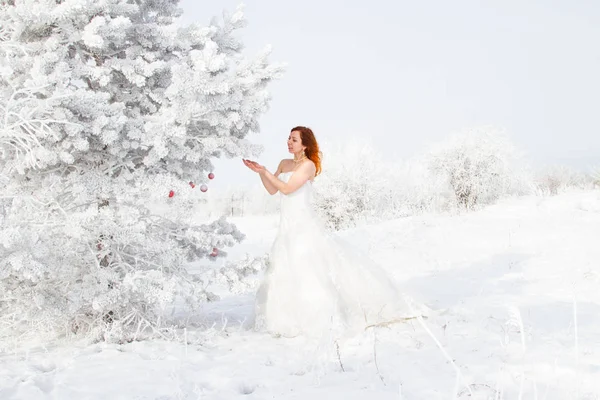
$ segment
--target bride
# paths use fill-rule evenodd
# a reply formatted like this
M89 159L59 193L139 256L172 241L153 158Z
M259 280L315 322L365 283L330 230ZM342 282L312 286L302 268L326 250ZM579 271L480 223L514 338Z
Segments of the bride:
M326 232L311 205L312 182L321 171L321 156L318 145L312 130L306 127L299 126L292 129L287 141L288 151L294 155L293 159L283 159L274 174L255 161L243 160L244 164L259 175L264 187L270 194L281 193L281 212L279 230L271 250L268 268L257 293L255 308L255 328L286 337L301 335L310 336L336 335L364 329L371 325L394 322L411 316L411 310L404 298L379 266L338 238Z

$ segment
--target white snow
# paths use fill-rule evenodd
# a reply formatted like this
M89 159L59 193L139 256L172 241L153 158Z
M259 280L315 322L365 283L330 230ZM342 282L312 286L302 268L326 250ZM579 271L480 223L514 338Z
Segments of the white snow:
M550 197L526 197L506 200L482 210L461 215L426 215L395 220L340 233L386 267L405 291L434 308L446 310L424 322L432 337L417 320L365 332L362 336L339 343L339 358L332 343L311 343L301 338L283 339L248 330L243 322L252 310L253 293L227 297L204 308L206 322L215 326L207 331L186 331L187 343L156 340L122 345L67 343L22 351L4 348L0 356L0 399L323 399L330 400L371 399L600 399L600 191L577 191ZM277 217L248 217L233 220L248 238L230 253L230 259L267 253L276 232Z

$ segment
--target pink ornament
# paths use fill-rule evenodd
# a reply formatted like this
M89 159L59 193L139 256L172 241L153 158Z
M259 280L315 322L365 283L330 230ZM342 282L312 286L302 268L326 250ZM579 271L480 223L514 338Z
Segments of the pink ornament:
M215 176L214 173L212 173L212 172L208 174L208 178L212 180L212 178L213 180Z
M212 253L209 255L212 257L216 257L218 254L218 250L215 246L215 248L213 248Z
M195 188L195 184L194 183L190 181L189 184L191 187L191 188Z
M202 192L206 192L208 189L208 187L204 184L202 185L201 185L200 189Z

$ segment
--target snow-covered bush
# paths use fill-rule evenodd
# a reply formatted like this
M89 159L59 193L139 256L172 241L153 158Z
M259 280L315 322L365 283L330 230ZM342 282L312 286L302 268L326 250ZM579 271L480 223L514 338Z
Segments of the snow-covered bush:
M414 211L410 208L421 201L414 196L421 193L407 190L416 183L411 166L407 164L389 162L383 159L369 140L361 138L345 138L343 142L333 144L323 143L323 173L315 179L315 207L329 229L336 230L346 229L354 226L361 221L375 221L410 214Z
M150 331L158 332L164 320L160 311L176 298L183 298L192 307L210 298L201 279L187 273L186 263L203 258L212 259L226 255L223 249L242 239L242 234L223 218L199 226L189 219L201 195L198 188L212 169L211 157L249 155L259 150L244 139L250 130L258 131L258 119L268 107L269 96L265 87L282 69L267 62L268 50L251 61L240 55L242 45L235 33L245 24L241 10L205 27L194 25L182 27L174 22L180 14L176 0L137 1L98 0L54 2L0 2L0 175L3 189L0 198L0 335L39 329L52 333L90 333L97 337L108 334L120 341Z
M589 177L584 173L566 166L554 165L556 166L549 166L537 171L535 178L535 184L537 189L541 194L550 195L555 195L569 188L578 188L582 189L593 185L593 176Z
M590 174L590 176L592 183L594 186L595 187L600 188L600 167L596 167L594 168L593 168Z
M503 132L493 128L477 128L452 137L434 147L427 157L430 170L433 176L443 180L452 194L456 205L469 209L479 205L491 203L505 195L523 193L529 191L528 179L520 163L518 152L508 138Z
M326 143L322 143L323 155L322 161L323 171L316 179L314 184L315 190L314 205L329 229L340 230L354 226L358 220L365 218L367 213L373 207L377 197L384 195L380 192L386 185L385 177L381 175L384 170L384 166L371 145L366 140L348 139L343 142L337 142L334 146L330 146Z

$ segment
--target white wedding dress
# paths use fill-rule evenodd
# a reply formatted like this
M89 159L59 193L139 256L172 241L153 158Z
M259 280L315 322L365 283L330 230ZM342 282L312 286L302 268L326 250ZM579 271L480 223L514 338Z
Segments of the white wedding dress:
M363 330L370 325L401 320L418 312L421 316L425 311L425 307L408 307L407 298L401 294L380 267L345 242L326 231L312 207L312 182L308 181L302 187L288 195L281 194L281 213L279 231L272 247L267 270L258 291L255 306L255 329L287 337L302 335L315 337L338 336ZM281 173L278 179L287 182L293 172Z

